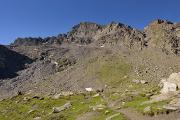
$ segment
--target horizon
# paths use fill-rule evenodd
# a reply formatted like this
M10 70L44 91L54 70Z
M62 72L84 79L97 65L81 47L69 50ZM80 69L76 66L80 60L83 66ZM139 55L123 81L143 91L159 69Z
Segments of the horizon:
M47 1L41 0L38 1L34 0L24 2L23 0L0 0L0 13L1 17L0 22L0 44L7 45L13 42L16 38L20 37L24 38L25 37L41 37L43 38L49 36L55 36L59 34L67 33L73 26L82 22L92 22L105 25L113 21L125 24L141 30L146 26L152 21L158 19L162 19L171 21L176 22L180 21L180 17L177 11L180 11L179 5L180 1L176 0L166 0L165 2L162 0L157 1L153 0L149 1L139 0L120 0L122 1L114 0L89 0L85 1L81 0L74 1L68 0L45 0Z

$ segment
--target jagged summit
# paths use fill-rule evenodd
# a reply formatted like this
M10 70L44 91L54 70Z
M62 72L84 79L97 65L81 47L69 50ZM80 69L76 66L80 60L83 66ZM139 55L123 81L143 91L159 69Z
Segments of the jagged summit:
M163 24L161 23L168 24L174 24L174 23L168 20L158 19L154 20L149 24Z
M158 19L153 21L142 31L135 29L130 26L120 23L116 22L112 22L106 25L102 25L91 22L82 22L74 26L71 31L70 31L66 34L44 38L20 38L16 39L14 43L11 44L15 46L21 45L25 46L42 45L60 45L64 43L68 43L69 44L73 43L80 44L88 44L101 45L105 44L108 45L112 45L117 44L125 46L132 49L133 48L138 48L143 49L143 47L149 46L159 48L163 51L167 53L173 53L178 54L180 50L179 49L180 34L179 25L178 23L174 23L167 20Z
M96 30L103 27L104 26L96 23L90 22L81 22L78 24L73 27L72 26L72 30L79 30L77 29L82 30Z
M119 39L124 39L124 38L126 35L127 33L127 37L136 32L137 32L141 33L137 30L136 30L129 26L122 24L123 23L111 22L110 24L106 25L100 25L95 23L89 22L82 22L72 27L72 30L66 34L51 37L43 38L30 38L32 37L26 38L19 38L14 41L11 45L17 46L20 45L26 46L41 45L61 44L65 42L72 43L85 44L89 44L95 42L100 42L101 44L102 38L104 41L104 37L108 37L109 40L107 41L111 42L110 38L111 39L117 39L116 41ZM107 42L103 42L102 44L106 43ZM136 36L135 34L134 36ZM124 37L122 37L123 35Z

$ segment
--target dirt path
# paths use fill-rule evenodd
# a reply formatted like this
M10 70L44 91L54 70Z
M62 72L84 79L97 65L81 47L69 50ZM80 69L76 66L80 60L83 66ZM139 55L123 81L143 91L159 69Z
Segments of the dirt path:
M122 109L117 111L125 115L125 117L129 120L180 120L180 113L177 112L169 114L164 114L152 117L148 116L145 116L139 113L132 109L128 108L125 109Z

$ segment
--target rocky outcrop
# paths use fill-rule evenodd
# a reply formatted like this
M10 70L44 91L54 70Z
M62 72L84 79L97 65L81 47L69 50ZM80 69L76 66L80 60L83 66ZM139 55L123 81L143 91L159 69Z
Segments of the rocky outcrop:
M169 77L168 79L164 79L160 82L163 84L163 89L162 87L161 93L166 94L170 92L174 92L178 90L179 88L180 90L180 73L172 73Z
M126 47L131 49L135 47L139 49L144 49L142 48L146 46L146 42L144 41L144 37L145 37L144 33L129 26L125 25L121 23L119 23L113 22L108 25L104 27L102 28L104 29L99 30L94 38L100 44L106 44L115 45L117 44L121 46L126 46Z
M175 24L169 21L165 20L159 20L161 19L157 20L156 20L151 23L145 28L146 36L147 36L146 39L148 41L148 45L151 47L154 47L159 48L164 52L167 54L171 53L178 54L179 54L180 49L179 45L180 47L180 39L176 33L176 29Z
M69 102L60 107L54 107L53 109L53 113L58 113L67 109L70 109L72 106L73 105Z
M169 76L168 81L177 85L178 89L180 89L180 72L178 73L173 73Z
M93 37L97 34L97 31L102 29L104 27L101 25L99 25L95 23L87 22L83 22L79 24L74 26L71 31L67 34L69 40L72 42L83 44L88 44L92 42L93 41L94 41Z
M163 81L163 87L161 91L162 94L165 94L177 91L177 85L174 83L169 82L167 81Z

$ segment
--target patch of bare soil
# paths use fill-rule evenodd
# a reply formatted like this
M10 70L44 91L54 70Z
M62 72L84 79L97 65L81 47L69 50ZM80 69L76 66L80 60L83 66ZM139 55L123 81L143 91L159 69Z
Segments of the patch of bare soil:
M95 112L86 112L88 113L83 114L76 119L77 120L92 120L96 115L97 117L97 113Z

